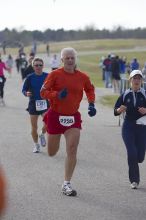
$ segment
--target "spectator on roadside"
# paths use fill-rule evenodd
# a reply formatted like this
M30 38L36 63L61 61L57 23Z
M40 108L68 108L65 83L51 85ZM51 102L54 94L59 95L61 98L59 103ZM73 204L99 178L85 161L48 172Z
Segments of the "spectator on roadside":
M143 86L146 91L146 62L143 68L142 67L143 80Z
M112 87L111 78L111 55L109 54L107 58L105 58L103 62L104 68L104 74L105 84L105 88L111 88Z
M131 71L134 70L138 70L140 66L139 65L139 61L138 63L137 58L134 58L131 63L130 65L131 69Z
M57 54L56 55L55 53L51 59L50 63L51 69L52 70L58 69L60 65L60 60L58 58Z
M37 52L37 42L35 41L33 41L32 47L31 51L34 55L35 56Z
M111 69L112 73L113 87L114 93L120 93L120 78L121 80L120 75L120 69L119 56L116 56L112 58Z
M6 55L6 41L3 41L2 44L3 54Z
M143 69L142 67L142 73L145 80L146 78L146 64L145 62Z
M46 46L46 50L48 57L50 53L50 47L48 43Z
M119 57L120 71L120 75L121 79L125 79L126 77L126 57L121 57L120 59Z
M127 62L126 67L126 71L129 76L131 71L131 66L129 62Z
M102 72L102 79L104 83L105 81L105 67L103 63L105 59L105 58L106 57L102 56L99 62L99 67L101 68Z

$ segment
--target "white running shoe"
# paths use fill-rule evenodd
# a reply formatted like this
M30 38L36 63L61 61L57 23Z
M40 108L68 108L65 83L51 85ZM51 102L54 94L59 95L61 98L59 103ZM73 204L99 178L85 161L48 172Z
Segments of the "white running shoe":
M33 153L39 153L40 151L40 146L37 142L35 145L34 143Z
M70 183L66 184L63 184L62 187L62 192L64 195L71 196L76 196L77 194L76 190L73 190Z
M42 147L45 147L46 145L45 135L43 133L39 135L39 137L40 143Z
M132 183L131 184L131 189L137 189L138 187L138 183L134 182Z

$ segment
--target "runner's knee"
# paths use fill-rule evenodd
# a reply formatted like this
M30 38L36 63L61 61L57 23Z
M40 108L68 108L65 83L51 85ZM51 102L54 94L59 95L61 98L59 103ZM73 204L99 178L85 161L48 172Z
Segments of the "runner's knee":
M54 146L50 147L52 146L48 146L48 155L51 157L55 156L59 149L59 146L54 147L56 146Z

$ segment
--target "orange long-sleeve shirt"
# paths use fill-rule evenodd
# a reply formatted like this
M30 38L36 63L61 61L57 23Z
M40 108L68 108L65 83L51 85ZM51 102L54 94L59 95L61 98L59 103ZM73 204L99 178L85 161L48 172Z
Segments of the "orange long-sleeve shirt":
M95 96L94 87L91 83L89 77L84 73L77 70L76 69L74 73L68 73L64 71L64 68L60 68L48 74L48 75L41 89L41 97L44 99L49 99L50 103L50 107L56 112L66 115L70 115L75 113L79 110L80 103L83 97L83 91L85 91L88 101L94 103L95 99ZM66 97L61 100L58 98L58 94L63 88L67 88L68 93Z

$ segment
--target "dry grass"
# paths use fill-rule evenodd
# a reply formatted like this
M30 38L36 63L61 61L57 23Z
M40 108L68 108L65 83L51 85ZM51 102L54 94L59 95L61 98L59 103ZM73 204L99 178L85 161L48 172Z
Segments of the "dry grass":
M101 39L99 40L88 40L74 41L56 42L50 42L50 51L53 53L60 52L61 49L65 47L73 47L78 51L100 51L105 50L124 49L129 49L141 47L145 47L146 45L146 40L144 39ZM46 44L38 44L38 48L37 49L38 53L46 53ZM18 50L18 48L7 48L7 51L12 54L14 55L17 54ZM30 52L31 48L31 46L27 46L29 47L25 47L25 52L28 53Z

